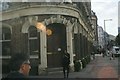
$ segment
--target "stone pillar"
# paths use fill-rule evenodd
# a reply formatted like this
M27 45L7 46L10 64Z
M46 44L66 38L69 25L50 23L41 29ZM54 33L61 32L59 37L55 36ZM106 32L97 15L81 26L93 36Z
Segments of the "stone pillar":
M73 58L73 51L72 38L72 30L71 32L72 28L71 29L72 25L73 24L68 23L67 28L66 26L66 31L67 43L67 50L70 55L70 70L73 71L74 71L74 67Z
M70 59L70 64L71 62L70 66L72 67L72 71L74 71L73 65L74 67L73 58L73 48L72 35L72 31L71 33L69 30L68 35L69 43L68 41L69 47Z
M47 69L47 58L46 45L46 33L44 31L40 31L40 40L41 38L40 44L41 48L40 46L41 50L40 48L41 52L41 55L40 53L41 57L40 59L41 63L42 64L39 64L38 70L39 76L41 74L45 74Z

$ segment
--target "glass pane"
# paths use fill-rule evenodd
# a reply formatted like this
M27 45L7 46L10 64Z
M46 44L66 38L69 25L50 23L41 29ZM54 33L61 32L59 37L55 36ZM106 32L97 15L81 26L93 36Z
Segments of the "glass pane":
M38 39L32 39L34 40L29 40L29 44L30 52L31 55L35 55L38 54L39 50L39 44Z
M11 32L10 28L6 27L2 27L2 40L10 40L11 38Z
M32 26L30 26L29 31L29 37L37 37L37 31L36 27Z
M6 42L2 42L2 54L3 56L10 55L10 41Z
M0 40L2 40L2 33L0 33Z
M2 42L0 42L0 56L2 56Z
M10 33L6 33L5 36L5 40L10 40L11 38L11 34Z

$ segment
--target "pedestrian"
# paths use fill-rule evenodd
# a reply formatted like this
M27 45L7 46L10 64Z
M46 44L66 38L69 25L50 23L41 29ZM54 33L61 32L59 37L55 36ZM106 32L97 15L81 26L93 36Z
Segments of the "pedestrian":
M17 80L28 78L29 72L31 68L30 64L29 57L27 54L17 53L11 57L9 64L10 69L10 73L4 78L3 79L3 80L14 79L19 79Z
M65 50L64 54L63 54L62 65L63 65L63 74L64 74L64 78L68 78L68 75L69 75L70 54ZM67 70L67 73L66 73ZM67 74L67 75L66 75Z
M92 60L95 59L95 52L91 52Z
M113 50L109 51L109 54L110 60L115 59L115 57L113 51L111 51Z
M107 50L107 56L109 56L110 52L111 51Z
M106 52L104 48L102 50L103 57L107 56L106 55Z
M112 51L110 51L109 53L110 61L112 58Z

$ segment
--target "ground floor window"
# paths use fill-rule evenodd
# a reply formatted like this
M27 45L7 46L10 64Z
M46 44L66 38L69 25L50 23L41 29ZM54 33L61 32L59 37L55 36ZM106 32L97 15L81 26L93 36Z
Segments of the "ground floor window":
M30 54L31 55L38 55L40 51L40 32L38 32L36 27L34 26L30 26L28 32L29 30L28 35L28 40L29 38L28 44L28 48L29 46L28 51Z
M2 45L2 56L9 56L11 53L11 31L9 27L6 27L2 26L2 35L1 33L2 37L0 38L0 42Z

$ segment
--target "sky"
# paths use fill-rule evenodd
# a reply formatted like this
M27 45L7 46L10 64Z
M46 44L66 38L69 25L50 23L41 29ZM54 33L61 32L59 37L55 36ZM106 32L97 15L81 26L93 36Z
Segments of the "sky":
M91 0L92 10L95 12L98 19L98 26L99 26L103 27L104 30L104 21L104 20L111 19L113 20L111 21L105 21L105 24L106 32L109 34L116 36L118 35L118 3L120 0Z

